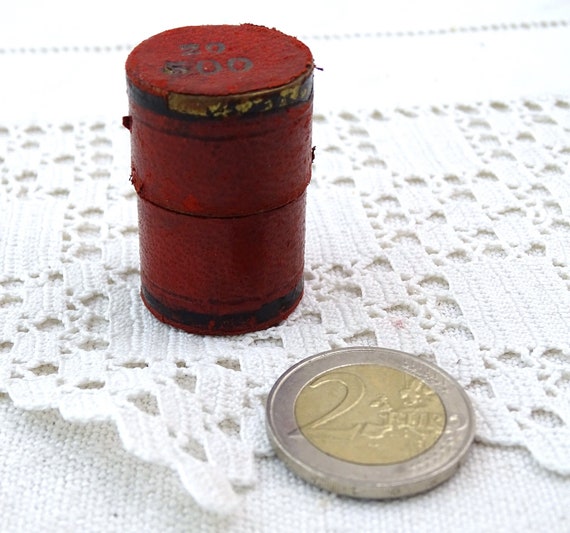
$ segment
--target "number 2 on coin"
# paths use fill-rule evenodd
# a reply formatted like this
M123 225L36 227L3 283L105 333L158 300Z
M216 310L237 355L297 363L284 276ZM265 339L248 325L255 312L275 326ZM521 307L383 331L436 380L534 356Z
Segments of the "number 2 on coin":
M352 410L360 403L366 392L364 383L359 377L353 374L345 372L330 373L320 378L319 378L309 385L312 390L327 384L334 383L341 385L345 390L344 396L338 404L328 411L316 419L304 425L303 429L322 429L329 423Z

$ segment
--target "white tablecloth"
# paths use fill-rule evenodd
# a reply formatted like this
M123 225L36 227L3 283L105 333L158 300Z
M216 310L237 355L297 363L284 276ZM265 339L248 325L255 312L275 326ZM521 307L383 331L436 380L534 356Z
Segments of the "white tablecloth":
M180 3L126 3L19 2L0 22L0 64L4 71L0 116L0 531L434 531L570 531L570 79L567 67L570 44L570 8L563 2L410 2L380 3L373 13L367 2L302 4L222 3L201 8ZM305 295L300 306L283 325L261 332L231 338L205 338L181 333L152 319L139 299L136 196L129 182L129 137L119 123L127 110L123 65L130 48L144 38L168 28L191 24L243 22L274 26L307 42L322 70L316 73L314 136L316 158L308 198ZM459 381L473 400L477 418L477 439L460 471L445 484L426 494L394 501L356 501L313 488L288 471L273 454L264 429L264 401L273 382L292 363L322 350L353 345L384 346L403 350L440 365Z

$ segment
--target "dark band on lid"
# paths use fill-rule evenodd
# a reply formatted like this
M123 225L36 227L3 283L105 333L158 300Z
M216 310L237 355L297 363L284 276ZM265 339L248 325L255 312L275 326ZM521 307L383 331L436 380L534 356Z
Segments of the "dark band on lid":
M159 114L187 120L212 119L221 119L233 116L247 115L273 112L310 101L313 95L313 75L312 67L309 73L296 79L289 84L274 88L241 94L233 94L222 96L214 96L183 94L170 92L167 96L159 96L143 91L127 79L129 98L137 104Z

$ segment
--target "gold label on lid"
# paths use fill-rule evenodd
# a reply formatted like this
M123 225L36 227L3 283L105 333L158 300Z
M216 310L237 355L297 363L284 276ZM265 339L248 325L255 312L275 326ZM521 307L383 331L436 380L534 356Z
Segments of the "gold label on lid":
M268 112L308 101L312 98L313 80L312 71L308 75L303 76L284 86L242 94L232 94L225 96L211 96L175 93L168 93L168 108L172 111L195 117L225 118L229 116Z

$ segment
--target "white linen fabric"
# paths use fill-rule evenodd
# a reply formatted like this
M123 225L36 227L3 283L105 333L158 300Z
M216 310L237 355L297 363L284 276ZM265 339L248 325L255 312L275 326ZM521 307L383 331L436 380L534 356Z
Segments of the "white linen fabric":
M0 531L34 530L42 523L52 530L160 530L253 531L362 529L424 530L461 528L466 531L519 529L565 531L570 527L570 224L570 92L555 60L570 51L570 18L539 17L513 21L499 10L497 25L418 26L410 30L326 34L299 36L318 52L314 125L315 165L308 193L305 294L299 307L281 326L236 337L202 337L178 331L155 320L140 302L136 195L129 181L129 135L119 120L127 109L120 66L132 44L108 35L105 46L26 48L13 41L0 56L6 68L28 63L36 69L95 71L93 86L73 80L70 87L41 92L24 82L20 101L13 86L0 121L0 403L3 423L0 427ZM437 490L414 499L383 503L353 501L310 488L285 469L274 456L265 431L264 403L271 386L284 370L304 357L329 349L357 345L380 346L403 350L441 366L463 385L476 408L477 443L457 476ZM476 86L451 78L452 64L406 74L396 81L381 70L369 72L370 50L395 50L386 64L392 68L410 53L444 52L457 43L451 59L469 51L495 75L506 65L474 53L474 44L483 42L507 57L517 43L543 75L520 87L532 77L512 56L512 81ZM518 500L532 498L540 517ZM489 512L494 506L500 511L492 516L478 516L477 507ZM467 73L468 56L456 68ZM452 502L442 516L441 501ZM108 84L103 73L114 66ZM36 510L26 514L26 501ZM24 478L29 489L17 488Z
M0 398L0 460L3 468L0 483L2 516L0 522L2 532L64 532L81 530L87 532L194 532L215 533L288 532L393 531L428 533L435 531L477 533L484 532L553 531L559 533L568 531L568 479L543 469L524 450L476 444L459 472L439 488L411 498L391 501L352 500L314 488L290 473L280 461L273 457L256 459L256 482L254 487L240 491L237 508L227 516L209 512L197 506L171 469L152 462L142 462L124 450L115 428L109 423L95 421L85 425L65 422L56 411L20 411L7 398Z

